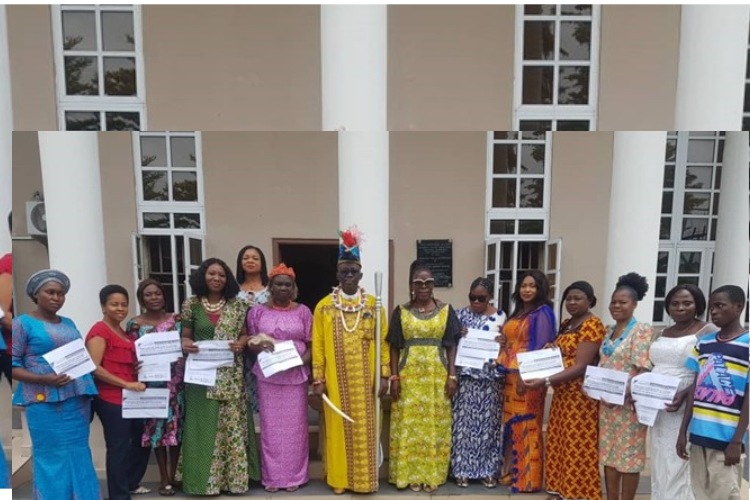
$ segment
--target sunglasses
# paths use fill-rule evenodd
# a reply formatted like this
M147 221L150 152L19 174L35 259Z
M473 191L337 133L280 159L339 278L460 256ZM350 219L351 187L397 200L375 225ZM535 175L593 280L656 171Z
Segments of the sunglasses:
M424 286L433 285L435 280L433 279L435 278L429 278L427 279L413 279L412 282L415 286L420 286L418 285Z
M348 276L356 276L361 272L360 269L352 268L341 268L337 270L338 274L345 277Z
M477 295L469 294L468 297L470 302L474 302L485 303L489 298L489 296L483 295Z

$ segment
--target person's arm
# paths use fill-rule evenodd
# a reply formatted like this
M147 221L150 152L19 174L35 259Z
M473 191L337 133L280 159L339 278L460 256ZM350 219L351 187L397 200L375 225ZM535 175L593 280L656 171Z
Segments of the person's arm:
M33 373L25 369L25 359L27 354L28 342L28 333L19 319L12 320L12 331L11 360L12 366L11 377L15 380L22 382L33 384L39 384L57 387L62 386L70 382L70 377L66 375L57 375L53 373L42 375Z
M688 388L688 391L686 397L686 401L684 414L678 434L678 438L676 444L676 450L677 454L681 459L688 460L689 456L687 452L687 433L693 415L694 401L695 378L693 382Z
M748 396L748 385L746 384L744 392L745 396L738 424L732 439L725 449L725 466L731 466L740 463L742 448L743 437L747 431L749 422L748 415L749 408L748 403L750 399Z
M403 332L401 322L400 307L397 305L392 314L387 335L386 340L389 345L390 367L390 393L392 401L397 402L400 397L400 375L398 366L400 358L400 350L404 343Z
M388 329L388 325L384 308L381 307L380 314L380 322L381 326L380 335L380 353L381 359L376 361L376 370L379 369L380 373L380 386L378 394L381 398L387 394L389 387L389 379L392 372L390 365L390 350L386 340Z
M98 379L108 384L125 389L141 392L146 390L146 385L141 382L128 382L112 374L101 365L106 348L106 340L101 337L95 336L86 341L86 347L96 367L93 376Z
M598 354L599 348L599 344L595 342L583 342L578 345L575 362L563 371L548 377L550 383L553 387L583 376L588 366L593 364ZM539 379L527 380L524 384L531 389L544 387L545 383L545 379Z
M325 315L322 307L320 303L316 307L313 317L312 328L312 344L311 351L312 361L313 391L316 395L321 396L326 393L325 376L326 367L325 350L325 338L326 334L325 323Z
M186 354L197 353L199 350L198 346L194 344L193 329L193 321L192 304L191 299L186 299L182 305L181 318L181 339L183 352Z
M447 324L443 342L445 346L448 364L447 370L448 372L445 385L445 394L451 399L457 391L458 386L457 379L457 373L455 364L455 360L457 351L457 343L461 336L461 323L451 305L449 305ZM447 343L445 339L449 339Z
M0 306L4 312L9 322L13 319L11 303L12 305L12 297L13 289L12 274L4 273L0 275ZM6 322L5 318L3 318L3 322ZM11 327L10 322L7 327ZM4 323L2 327L6 327Z
M390 391L391 399L395 402L399 400L400 396L400 381L398 367L398 360L400 356L400 349L392 345L391 344L389 351L391 361L390 364L391 370Z

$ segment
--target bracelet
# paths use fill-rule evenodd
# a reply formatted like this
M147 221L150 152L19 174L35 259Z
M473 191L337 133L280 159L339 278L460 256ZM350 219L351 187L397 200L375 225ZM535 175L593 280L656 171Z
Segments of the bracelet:
M449 375L448 378L449 380L456 381L458 380L458 377L455 375Z
M325 379L317 379L313 381L312 385L315 386L317 385L321 385L325 384Z
M392 375L389 377L389 381L393 382L394 381L400 381L400 379L399 375Z

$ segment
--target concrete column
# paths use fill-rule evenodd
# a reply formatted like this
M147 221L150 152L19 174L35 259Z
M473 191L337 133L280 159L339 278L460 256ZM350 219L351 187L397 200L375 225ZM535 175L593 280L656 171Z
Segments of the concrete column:
M728 284L734 284L746 289L748 285L748 264L750 260L750 248L748 228L748 215L750 211L749 193L750 147L749 132L727 132L724 151L714 261L713 288Z
M48 233L47 232L50 267L65 272L71 279L71 288L61 314L72 319L84 336L96 321L101 320L101 310L97 293L107 282L98 144L97 132L39 132L39 146Z
M383 272L383 303L387 305L387 294L389 279L389 138L387 130L387 5L322 5L321 13L322 130L338 130L339 188L339 227L344 230L354 223L363 231L365 240L362 251L364 277L361 285L374 294L374 272Z
M605 281L605 288L601 294L602 303L607 304L616 284L618 277L629 272L636 272L647 278L650 288L646 296L637 308L635 315L639 321L651 323L653 315L653 292L656 276L656 260L659 244L659 230L666 141L666 132L629 132L614 132L613 169L610 204ZM612 322L605 305L605 321Z
M383 131L387 129L387 5L321 5L322 125L323 130Z
M12 245L10 235L5 221L12 208L12 142L13 118L9 61L7 21L5 5L0 5L0 187L0 236L0 255L11 251ZM22 215L17 213L17 217Z
M748 37L750 22L750 5L681 5L680 50L676 101L675 130L741 130Z

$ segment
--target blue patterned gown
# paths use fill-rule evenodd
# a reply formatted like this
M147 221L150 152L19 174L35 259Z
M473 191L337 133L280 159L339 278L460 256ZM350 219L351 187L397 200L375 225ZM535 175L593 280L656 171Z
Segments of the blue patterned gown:
M473 479L498 476L501 463L502 390L503 377L496 368L493 360L485 364L484 369L457 367L459 377L458 390L453 402L453 418L451 468L453 477ZM490 316L474 313L468 306L457 311L457 315L463 327L498 331L507 317L500 311Z

